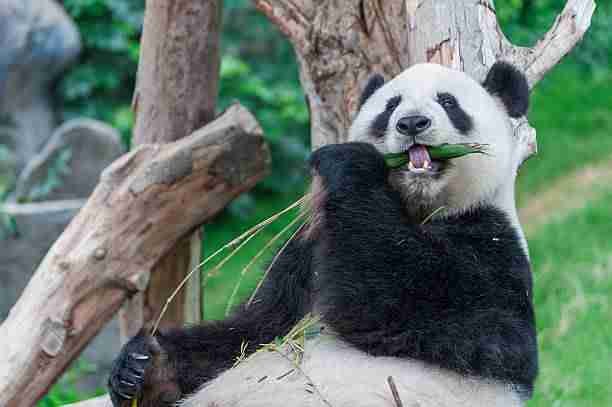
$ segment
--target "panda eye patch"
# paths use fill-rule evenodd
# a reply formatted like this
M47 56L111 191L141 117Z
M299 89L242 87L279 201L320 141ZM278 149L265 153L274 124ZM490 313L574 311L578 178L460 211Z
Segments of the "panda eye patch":
M387 129L389 125L389 121L392 115L395 110L400 104L402 100L401 96L396 96L389 99L386 103L385 110L377 115L374 119L370 126L371 131L373 135L377 138L381 138L385 136Z
M443 108L447 109L457 107L458 105L457 99L451 94L447 93L440 93L437 98L438 102Z
M455 96L449 93L439 93L437 96L437 102L442 106L453 125L461 134L468 134L473 127L473 122L468 113L463 110Z

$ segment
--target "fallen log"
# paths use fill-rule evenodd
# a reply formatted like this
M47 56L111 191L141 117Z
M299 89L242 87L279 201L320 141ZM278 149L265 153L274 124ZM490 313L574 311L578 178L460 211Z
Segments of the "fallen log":
M93 194L44 258L28 285L0 329L0 406L10 407L34 405L61 373L114 314L126 299L146 288L152 268L178 241L219 212L234 198L252 187L268 173L269 151L263 140L262 131L254 117L241 105L234 105L214 121L184 139L164 145L143 145L120 158L105 170Z

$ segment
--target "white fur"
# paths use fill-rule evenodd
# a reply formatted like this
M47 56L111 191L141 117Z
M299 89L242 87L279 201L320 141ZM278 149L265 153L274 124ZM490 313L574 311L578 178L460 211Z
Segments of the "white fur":
M180 407L391 407L396 407L387 379L391 375L396 386L403 405L408 407L519 407L523 405L511 386L494 382L489 382L461 376L453 372L436 368L415 360L370 356L341 342L331 335L327 334L307 342L303 360L298 369L294 364L276 352L260 352L208 383L198 393L182 402ZM314 386L307 385L311 380Z

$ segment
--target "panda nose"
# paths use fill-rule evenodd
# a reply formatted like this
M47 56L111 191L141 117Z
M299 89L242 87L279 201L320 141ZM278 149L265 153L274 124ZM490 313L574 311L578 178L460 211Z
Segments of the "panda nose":
M431 125L431 120L424 116L418 115L410 116L399 119L396 125L396 128L398 132L404 135L416 135L428 129Z

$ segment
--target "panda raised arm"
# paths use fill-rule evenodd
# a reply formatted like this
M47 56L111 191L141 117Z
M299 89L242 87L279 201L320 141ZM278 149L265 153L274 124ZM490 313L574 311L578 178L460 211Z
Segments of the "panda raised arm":
M307 310L321 317L318 332L306 342L298 363L292 360L292 348L258 353L209 381L207 374L196 378L203 386L180 404L186 406L284 407L289 406L396 406L386 378L392 377L404 405L435 406L519 406L530 396L537 371L537 352L528 254L514 205L515 145L509 118L527 113L528 89L524 76L506 63L494 64L483 87L463 73L431 64L415 65L387 83L376 76L365 89L361 108L350 130L350 143L323 147L315 152L310 161L313 174L313 219L303 238L295 242L294 249L308 259L303 287L278 286L283 290L307 291L302 308L292 316L296 319ZM147 345L151 355L159 349L164 356L136 371L138 392L145 395L160 390L159 384L147 390L146 383L179 384L182 375L210 366L208 353L225 344L212 325L202 325L194 336L178 330L176 347L168 346L163 337L133 342ZM447 161L432 160L426 147L449 143L486 143L487 155L471 155ZM386 168L382 153L407 152L411 161L404 167L391 171ZM269 317L270 307L251 315L254 327ZM129 365L124 360L111 378L111 386L126 377L115 373L125 372ZM217 372L231 366L233 358L222 363L213 358ZM144 377L157 377L171 371L170 380L140 380ZM187 394L180 388L170 399ZM148 405L165 405L159 397Z

